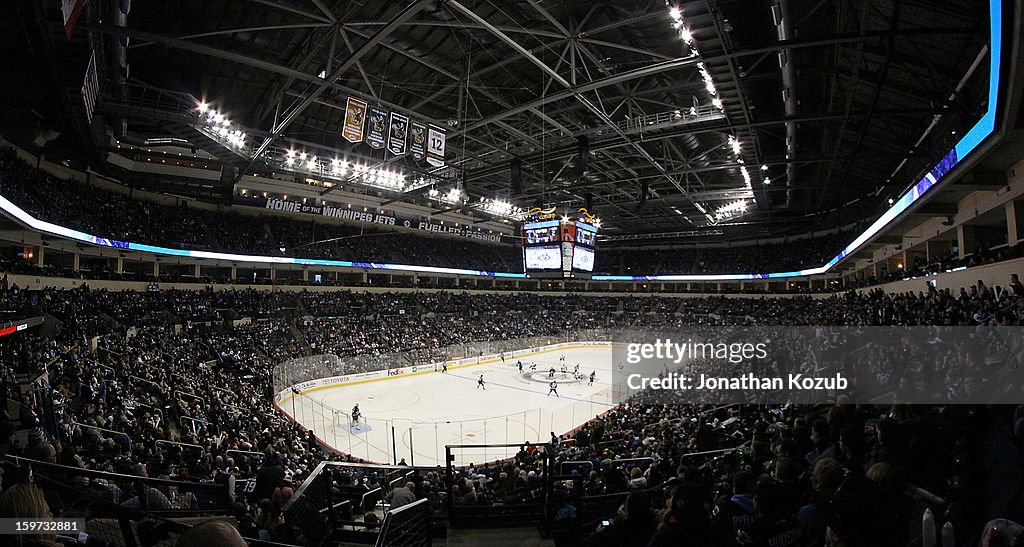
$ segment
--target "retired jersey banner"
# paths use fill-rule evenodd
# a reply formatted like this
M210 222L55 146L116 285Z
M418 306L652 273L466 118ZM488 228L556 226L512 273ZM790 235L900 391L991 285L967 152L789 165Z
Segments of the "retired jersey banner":
M404 155L406 152L409 121L407 116L392 112L390 115L390 127L388 135L388 150L395 155Z
M423 160L426 156L426 139L427 127L423 123L413 120L410 125L411 137L410 149L413 157L417 160Z
M427 147L427 162L433 166L440 167L444 165L446 135L445 130L434 125L430 125L429 129Z
M365 120L367 105L367 101L354 97L349 97L347 101L346 108L343 131L343 137L350 142L355 143L362 142L365 124Z
M62 0L61 5L62 17L63 15L64 28L67 40L70 41L78 18L87 2L87 0Z
M385 146L386 136L387 113L383 110L377 107L370 107L369 125L366 137L366 141L373 149L380 149Z

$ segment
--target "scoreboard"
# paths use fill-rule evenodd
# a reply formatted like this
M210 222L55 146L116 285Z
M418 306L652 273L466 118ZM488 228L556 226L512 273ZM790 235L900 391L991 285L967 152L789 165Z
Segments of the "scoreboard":
M550 218L523 223L522 228L523 256L524 273L533 278L561 278L580 277L589 279L593 271L598 227L593 222L594 218L581 208L579 218L573 219L566 217L560 219ZM547 216L553 216L552 210Z

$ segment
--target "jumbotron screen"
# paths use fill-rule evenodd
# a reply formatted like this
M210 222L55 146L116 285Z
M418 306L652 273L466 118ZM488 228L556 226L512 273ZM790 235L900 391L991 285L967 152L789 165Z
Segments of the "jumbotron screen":
M560 231L559 233L560 223L556 220L526 224L523 227L525 245L548 244L560 242Z
M544 245L542 246L531 246L524 247L525 267L527 271L536 270L552 271L553 270L561 270L562 266L562 257L559 245Z
M592 249L580 246L576 246L573 253L572 266L573 271L592 272L594 267L594 250Z
M589 247L594 249L596 242L597 228L581 221L576 221L575 239L575 243Z
M544 278L557 277L589 277L594 269L595 248L598 227L582 220L563 217L561 220L549 218L522 224L523 260L524 270L527 276Z

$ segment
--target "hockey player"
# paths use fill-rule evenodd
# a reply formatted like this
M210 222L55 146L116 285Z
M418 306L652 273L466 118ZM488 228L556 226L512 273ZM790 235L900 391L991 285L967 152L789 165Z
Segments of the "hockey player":
M552 380L549 385L549 391L547 395L549 397L552 393L553 394L557 397L559 397L557 390L558 385L556 380Z
M477 388L481 388L485 390L486 390L483 374L482 373L479 377L478 381Z

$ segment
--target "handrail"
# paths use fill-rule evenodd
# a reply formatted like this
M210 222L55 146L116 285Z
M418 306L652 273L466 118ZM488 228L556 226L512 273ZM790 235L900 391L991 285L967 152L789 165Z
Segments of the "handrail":
M225 451L225 456L229 456L232 454L239 454L248 457L258 457L261 461L264 457L264 454L261 452L249 451L234 449Z
M9 454L0 456L0 461L5 460L15 465L27 464L35 468L49 469L78 475L91 478L102 479L110 481L131 481L140 480L151 486L169 486L180 487L185 486L218 487L222 486L212 481L202 482L144 477L113 472L82 468L53 463Z
M127 433L122 431L118 431L91 425L81 423L76 421L73 421L69 424L72 428L76 426L88 428L106 432L119 436L122 435L131 439L132 437Z
M729 453L745 446L752 441L747 441L735 447L721 449L711 450L699 452L690 453L682 455L680 459L703 456L708 455Z
M202 446L189 443L177 442L160 439L155 441L155 448L159 451L160 443L183 446L198 449L200 452L205 453L205 449Z
M220 429L218 425L210 422L204 419L189 416L185 415L181 415L179 418L179 424L183 420L190 420L192 425L193 431L197 433L199 428L195 425L198 423L202 424L203 427L211 428L211 427L215 429L217 433L220 433Z
M174 393L176 395L186 395L192 397L193 399L201 401L204 405L206 402L206 398L196 395L192 393L179 390L175 390ZM171 373L173 375L182 376L175 373Z
M137 407L141 407L149 409L159 416L159 420L157 424L158 426L165 423L164 418L164 414L162 410L154 406L147 404L139 402L133 399L124 399Z

